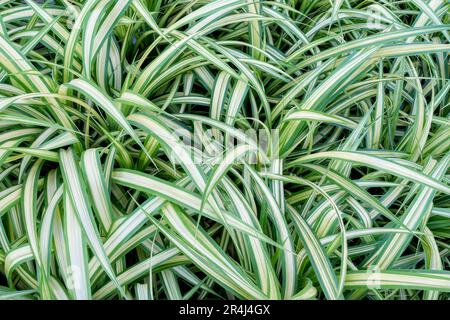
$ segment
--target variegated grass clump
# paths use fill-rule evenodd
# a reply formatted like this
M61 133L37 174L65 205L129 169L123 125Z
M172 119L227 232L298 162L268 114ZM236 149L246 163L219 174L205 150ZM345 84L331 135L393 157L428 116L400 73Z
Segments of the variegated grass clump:
M450 125L450 64L450 3L444 0L356 1L151 0L23 1L2 0L0 10L0 298L53 299L448 299L450 290ZM250 133L264 132L264 149L259 135Z

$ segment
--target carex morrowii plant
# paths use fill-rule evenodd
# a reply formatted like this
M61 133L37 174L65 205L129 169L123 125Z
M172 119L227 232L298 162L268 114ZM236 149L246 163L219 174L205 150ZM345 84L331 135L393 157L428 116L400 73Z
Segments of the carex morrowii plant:
M0 0L0 298L33 299L448 299L450 290L450 59L450 2L445 0L370 1L356 0L255 1L251 0L85 0L24 1Z

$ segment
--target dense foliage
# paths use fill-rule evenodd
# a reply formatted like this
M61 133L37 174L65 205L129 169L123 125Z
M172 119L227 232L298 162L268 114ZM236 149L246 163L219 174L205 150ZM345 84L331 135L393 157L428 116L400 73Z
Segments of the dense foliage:
M52 299L448 299L450 290L450 77L450 4L448 0L367 1L363 0L288 0L266 1L240 0L85 0L25 1L0 0L0 298Z

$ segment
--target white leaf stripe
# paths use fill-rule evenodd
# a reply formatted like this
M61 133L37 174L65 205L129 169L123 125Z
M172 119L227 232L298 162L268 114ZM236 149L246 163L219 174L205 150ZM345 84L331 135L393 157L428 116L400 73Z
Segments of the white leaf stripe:
M68 190L73 207L84 234L91 248L95 253L106 273L117 285L119 290L122 291L117 281L113 270L106 254L91 211L82 183L81 177L79 174L79 170L74 158L73 151L70 149L60 151L60 157L61 167L64 178L64 183Z

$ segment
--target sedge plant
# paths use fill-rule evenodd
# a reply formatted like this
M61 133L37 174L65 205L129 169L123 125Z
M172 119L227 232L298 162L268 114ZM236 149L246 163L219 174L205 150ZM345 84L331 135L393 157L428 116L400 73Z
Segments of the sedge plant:
M356 0L261 0L69 0L39 1L0 0L0 299L303 299L442 300L450 299L450 3L445 0L370 1Z

